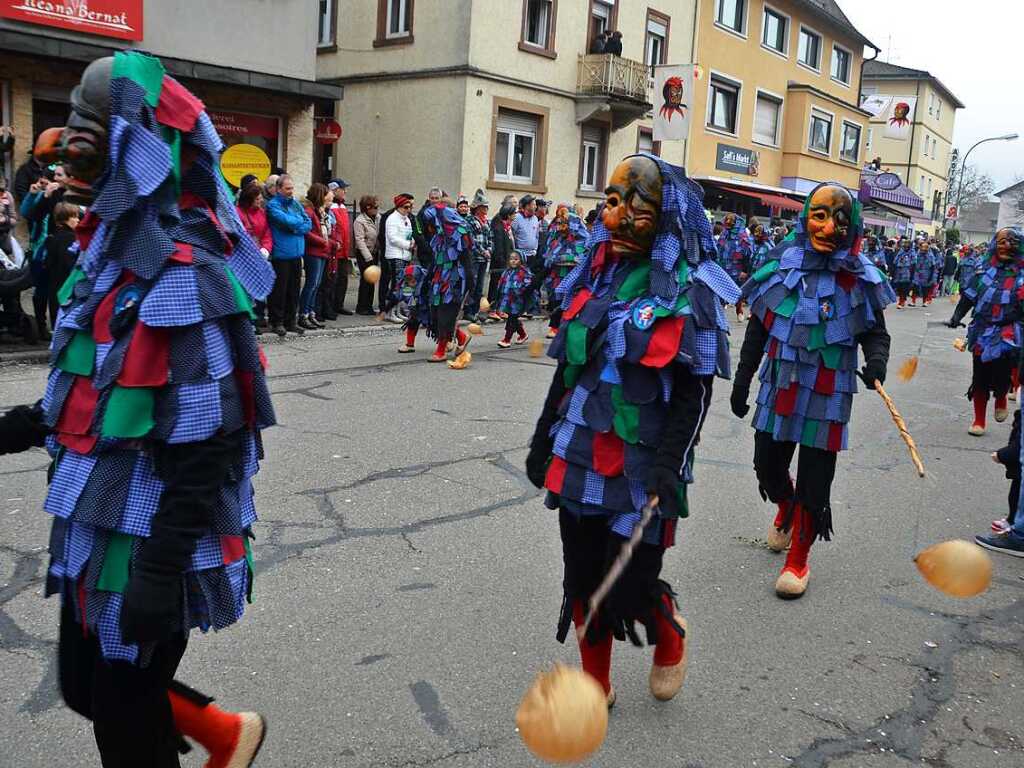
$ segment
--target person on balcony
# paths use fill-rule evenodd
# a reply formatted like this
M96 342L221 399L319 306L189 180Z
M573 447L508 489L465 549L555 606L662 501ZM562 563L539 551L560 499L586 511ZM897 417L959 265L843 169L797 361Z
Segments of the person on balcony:
M622 35L621 31L617 30L610 34L606 41L604 52L608 54L612 54L618 56L622 56Z
M596 55L601 55L606 53L606 44L608 37L608 31L602 31L592 41L589 48L589 54Z

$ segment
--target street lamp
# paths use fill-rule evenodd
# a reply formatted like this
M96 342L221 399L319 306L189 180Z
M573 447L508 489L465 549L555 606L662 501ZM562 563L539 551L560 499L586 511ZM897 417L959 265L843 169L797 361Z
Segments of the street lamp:
M1017 132L1003 135L987 138L977 142L966 153L961 163L961 169L956 204L957 214L959 217L962 196L964 179L967 161L970 154L975 148L984 143L994 141L1013 141L1019 138Z

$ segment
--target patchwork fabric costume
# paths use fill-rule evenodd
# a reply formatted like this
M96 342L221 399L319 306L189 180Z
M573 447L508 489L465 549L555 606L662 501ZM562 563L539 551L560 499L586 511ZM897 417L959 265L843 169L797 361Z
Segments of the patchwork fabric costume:
M766 263L768 255L774 249L775 245L770 236L765 236L760 240L755 239L750 264L750 270L753 272L759 269Z
M973 315L967 331L967 344L973 359L971 384L966 396L973 401L975 416L971 430L972 434L982 434L985 430L987 405L990 395L995 397L995 415L997 421L1004 421L1008 414L1007 395L1012 385L1013 373L1021 355L1024 293L1024 229L1014 228L1008 230L1015 249L1007 261L1000 260L996 253L997 237L989 245L989 260L983 269L975 273L971 282L962 286L961 297L949 325L958 326L969 310Z
M922 299L924 305L930 304L941 271L940 266L937 262L938 255L933 250L929 249L923 252L919 250L914 254L913 285L914 297L911 304L915 304L918 298Z
M760 388L753 418L755 433L754 463L762 495L779 506L772 531L793 531L794 541L785 569L806 583L806 555L815 536L828 540L832 530L830 494L837 453L848 448L848 424L857 383L857 345L863 349L866 362L864 377L868 382L884 381L890 343L882 311L895 297L883 274L860 253L860 206L840 187L823 183L809 196L793 240L777 247L767 262L743 287L752 309L734 382L732 405L735 415L745 416L750 382L759 365ZM808 230L808 217L820 210L833 210L837 229L842 226L846 237L836 237L831 253L814 248ZM789 467L798 445L801 449L796 484L790 478Z
M399 349L400 352L411 352L414 348L416 336L420 328L424 328L430 338L436 337L432 329L431 320L428 274L427 270L417 264L410 263L404 269L401 275L397 278L393 298L394 304L405 303L408 314L408 319L403 326L406 336L405 346Z
M750 273L750 262L753 252L753 246L750 235L745 225L747 220L741 216L736 216L732 228L722 230L717 242L718 262L739 287Z
M559 364L533 438L526 468L532 481L547 488L547 507L559 510L565 574L563 606L556 636L563 642L573 621L580 632L589 599L622 545L632 533L652 492L661 500L630 563L601 608L580 648L585 670L599 680L611 697L609 676L612 636L641 644L635 625L643 625L648 642L657 646L650 688L658 698L671 698L681 684L685 658L680 639L684 633L669 584L659 578L664 550L673 544L677 519L688 515L686 487L693 482L693 455L710 400L713 376L730 376L727 323L721 306L738 299L740 290L716 262L714 243L703 207L703 191L678 168L647 154L629 157L617 168L608 189L615 191L591 232L586 252L558 288L564 320L548 352ZM654 243L641 253L619 252L610 228L629 215L634 186L651 196L654 184L662 185ZM615 180L638 177L635 183Z
M45 508L54 518L45 593L62 595L60 651L62 693L70 708L92 719L104 766L176 766L181 733L200 741L217 759L237 756L238 739L262 738L262 720L254 715L243 723L209 705L210 699L172 680L191 628L222 630L240 619L252 592L251 528L256 519L252 481L263 453L259 431L275 423L262 358L253 330L253 298L264 299L275 276L238 219L232 199L219 174L221 142L201 102L165 72L158 59L132 51L92 63L72 98L75 121L110 125L106 167L95 185L98 193L78 231L79 261L58 295L62 306L51 349L51 369L42 406L53 463ZM76 141L71 122L63 134Z
M528 308L528 303L531 299L531 285L534 279L531 271L523 264L518 267L509 267L502 273L498 287L500 299L498 307L499 311L508 315L505 326L505 334L498 346L507 347L513 335L517 335L517 343L526 342L527 334L520 318Z
M585 255L589 233L583 221L575 214L566 210L568 225L565 233L560 229L558 218L551 224L547 250L545 256L544 264L547 271L544 284L549 300L549 328L557 330L560 325L562 315L561 302L556 294L561 283L574 267L576 262ZM563 211L560 205L559 214Z
M893 259L893 268L892 283L894 290L899 298L898 305L899 309L904 307L912 286L912 280L915 262L915 256L913 250L908 246L897 251Z
M456 323L462 308L464 298L472 292L473 267L473 239L466 222L455 209L442 203L426 206L423 215L431 235L430 242L433 258L428 277L427 295L431 321L427 333L437 339L437 349L432 360L445 360L447 344L454 339L460 351L468 344L469 337L461 330L456 328Z

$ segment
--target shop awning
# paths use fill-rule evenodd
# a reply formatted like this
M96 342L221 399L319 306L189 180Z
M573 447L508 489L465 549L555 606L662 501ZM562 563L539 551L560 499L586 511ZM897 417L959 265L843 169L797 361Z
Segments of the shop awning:
M928 225L932 223L930 218L923 215L921 211L911 208L893 203L883 201L876 199L872 199L870 205L875 207L881 211L893 213L901 217L909 219L916 223Z
M711 182L717 187L728 192L745 196L759 200L766 206L779 208L792 211L803 211L803 204L783 196L755 190L747 188L740 188L735 186Z

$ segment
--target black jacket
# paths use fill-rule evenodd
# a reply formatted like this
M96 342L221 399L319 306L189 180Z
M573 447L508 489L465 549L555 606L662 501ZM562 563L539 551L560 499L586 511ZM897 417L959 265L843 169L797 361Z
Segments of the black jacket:
M500 214L494 216L491 221L491 226L493 234L493 246L490 267L490 272L502 272L507 268L508 258L513 246L512 238L506 230Z
M56 295L73 269L76 259L74 254L68 252L75 239L74 231L62 226L57 228L48 236L44 242L45 261L51 295Z
M605 53L620 56L622 55L622 45L621 38L617 39L615 38L609 38L605 45Z
M38 179L42 177L44 169L31 157L17 169L14 182L13 192L17 202L20 206L22 200L28 195L29 189Z

